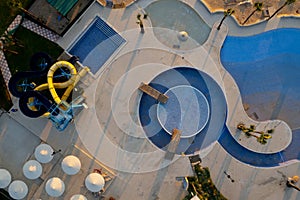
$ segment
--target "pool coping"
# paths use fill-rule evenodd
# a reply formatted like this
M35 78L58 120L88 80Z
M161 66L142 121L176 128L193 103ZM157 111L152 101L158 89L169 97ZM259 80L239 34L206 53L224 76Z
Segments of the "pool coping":
M236 83L230 74L226 70L221 63L219 55L214 55L218 63L219 69L223 75L224 86L225 86L224 92L226 97L227 103L228 112L227 121L227 126L235 140L241 145L246 148L252 151L259 153L263 153L270 154L279 152L283 150L291 143L292 137L292 133L290 128L284 121L280 120L255 121L248 116L244 109L243 104L238 87ZM274 129L275 126L274 134L280 134L280 136L276 141L272 142L272 137L270 140L271 142L265 146L260 144L255 140L250 140L253 138L247 138L247 136L237 129L237 125L242 122L247 126L254 124L255 126L256 124L257 130L263 130ZM214 37L220 37L220 40L218 44L213 46L219 50L216 50L220 53L222 46L223 42L227 36L226 31L228 34L228 29L226 25L223 27L223 31L220 35L216 29L218 23L215 23L214 28L211 33L207 41L209 41L203 45L207 48L210 48Z
M102 19L100 15L95 15L94 19L85 27L84 31L80 33L74 41L70 44L66 50L69 54L69 52L79 41L85 34L95 23L97 19L98 18L108 25L112 30L116 32L117 35L124 39L124 42L116 48L113 52L99 68L96 72L96 73L91 72L89 73L93 78L97 78L103 71L102 66L104 66L111 61L126 44L127 42L117 31L113 26L104 20ZM105 43L106 40L110 39L110 37L109 37L98 44L93 48L95 48L100 44L103 42ZM88 53L87 56L83 59L85 60L89 55ZM115 37L115 35L111 36L114 37ZM101 29L100 31L102 31Z

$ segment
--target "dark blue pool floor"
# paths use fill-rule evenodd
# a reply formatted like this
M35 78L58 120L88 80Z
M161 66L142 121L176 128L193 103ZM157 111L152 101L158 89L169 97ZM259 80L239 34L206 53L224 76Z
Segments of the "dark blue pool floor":
M149 85L164 94L169 88L175 87L179 85L189 85L194 87L201 91L207 100L209 105L211 100L210 94L204 80L199 73L193 69L179 68L176 70L171 70L156 77ZM171 142L171 135L166 132L161 126L157 118L157 108L158 102L154 99L146 94L143 94L140 103L139 114L141 123L144 129L146 134L151 141L158 147L165 150L167 149L167 145ZM191 154L200 149L206 147L214 141L216 141L218 137L211 137L208 142L204 143L203 142L205 138L208 138L206 134L207 133L208 125L201 132L201 133L192 138L181 138L180 142L176 151L177 154L185 153L186 154ZM210 123L210 118L207 122Z
M182 138L177 149L176 153L180 154L183 152L186 154L192 154L197 151L205 148L217 140L223 148L232 156L236 159L247 164L258 167L273 167L281 165L290 160L300 160L300 146L298 142L300 139L300 130L293 130L293 138L291 144L284 150L278 153L266 154L254 152L242 146L234 139L226 126L225 122L216 122L223 124L223 130L212 138L211 135L207 135L207 125L196 137L190 138ZM148 137L156 146L166 151L166 149L171 140L171 136L163 129L157 119L157 107L158 102L151 97L143 93L140 103L139 113L141 122ZM168 76L158 77L154 78L150 85L161 92L164 93L170 88L180 85L191 85L201 91L205 96L211 107L211 96L205 81L198 74L191 71L186 72L186 69L180 69L169 72ZM208 124L211 123L211 119L209 119ZM213 125L217 125L215 121ZM178 79L178 73L180 74Z
M228 36L225 41L221 53L222 64L232 76L239 87L243 101L247 100L250 107L258 108L258 112L264 110L259 115L259 120L276 119L281 119L288 123L292 129L292 142L287 148L279 153L271 154L261 154L250 151L241 147L231 136L226 128L218 140L224 149L240 161L256 166L265 167L271 167L290 160L300 160L300 130L296 128L300 126L300 121L298 117L300 110L300 89L299 85L300 69L300 29L279 29L249 37L234 37ZM286 37L286 41L281 39Z
M293 132L293 138L291 144L284 150L280 152L271 154L267 154L257 153L249 150L241 146L232 136L229 131L227 127L226 127L218 141L226 151L232 155L232 156L240 161L248 164L251 165L259 167L274 167L284 163L285 162L292 160L300 160L300 149L299 145L300 137L300 130L298 129L297 131Z
M80 38L70 50L69 49L70 54L78 56L83 65L88 66L93 74L96 74L97 72L102 66L121 45L125 43L125 39L121 36L111 27L103 20L97 16L90 25ZM94 54L92 59L86 59L90 53Z

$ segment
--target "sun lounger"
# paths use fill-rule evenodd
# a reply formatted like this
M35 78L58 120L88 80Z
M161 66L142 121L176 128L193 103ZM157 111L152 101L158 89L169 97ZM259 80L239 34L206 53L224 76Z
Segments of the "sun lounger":
M107 5L107 1L105 0L97 0L101 5L105 7Z
M125 8L126 6L124 2L122 1L117 0L113 0L113 4L112 8L117 9L121 8Z

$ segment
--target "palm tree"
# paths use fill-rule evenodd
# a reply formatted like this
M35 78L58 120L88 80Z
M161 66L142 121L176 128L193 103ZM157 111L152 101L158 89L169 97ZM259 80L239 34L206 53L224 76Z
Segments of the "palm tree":
M217 30L220 30L221 26L223 22L226 18L227 17L231 15L235 12L234 10L230 8L231 9L226 9L228 10L224 11L224 15L219 25L218 24Z
M265 136L264 138L264 134L261 134L258 138L257 136L257 141L262 144L266 144L267 142Z
M7 5L11 8L15 8L19 9L24 13L27 15L32 16L30 17L34 17L31 13L24 8L23 9L22 1L20 0L8 0L7 3Z
M246 19L242 24L243 26L255 13L255 12L259 11L263 11L262 10L263 3L259 2L258 2L254 4L255 9Z
M6 51L14 54L18 54L18 52L16 51L11 50L10 48L15 46L18 47L24 47L20 42L20 41L13 36L12 33L6 31L0 38L0 49L4 51L4 52Z
M22 7L22 2L19 0L8 0L7 3L9 7L16 7L17 8Z
M258 142L262 144L266 144L268 139L272 138L272 137L269 133L271 133L275 130L271 129L267 131L267 133L266 133L262 131L258 131L254 129L256 129L255 125L250 125L249 128L246 127L244 123L240 122L237 126L237 129L242 130L240 131L244 132L247 137L251 137L251 136L256 138ZM260 135L257 135L258 134Z
M286 6L291 4L297 1L295 0L286 0L284 4L273 13L267 20L269 20L273 17L281 10Z
M291 187L299 191L300 191L300 188L296 186L292 180L290 180L290 177L286 183L287 187Z

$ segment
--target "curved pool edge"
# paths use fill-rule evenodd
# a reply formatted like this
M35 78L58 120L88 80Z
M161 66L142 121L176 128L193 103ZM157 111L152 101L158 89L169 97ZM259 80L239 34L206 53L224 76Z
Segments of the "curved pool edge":
M247 36L257 34L268 31L268 30L272 30L280 28L300 28L300 17L294 16L281 16L279 20L275 16L273 20L276 19L278 23L272 26L272 20L268 21L262 21L255 24L250 25L246 26L242 26L231 16L226 18L224 25L229 27L229 36ZM211 12L205 4L202 1L178 0L188 5L193 8L211 28L215 23L219 23L223 16L224 16L223 12ZM156 1L139 1L139 6L144 9L150 4Z
M258 127L263 127L271 129L274 128L270 124L270 122L275 122L281 120L271 120L263 122L253 120L249 117L245 111L242 103L241 96L239 89L234 79L221 63L220 56L221 49L225 40L227 36L228 32L227 26L225 26L219 31L213 29L207 41L204 45L204 48L209 52L211 52L210 55L214 60L217 60L216 64L219 70L222 75L223 87L222 87L226 98L228 109L226 124L229 128L230 132L237 142L240 143L237 133L237 128L238 123L242 122L247 125L254 124ZM268 150L257 146L257 142L247 143L250 141L241 142L241 146L255 152L266 153L274 153L279 152L287 148L291 141L291 130L285 122L279 124L277 130L282 131L284 136L288 137L286 141L277 148L275 143L272 148ZM214 27L216 27L218 23L214 23ZM212 47L214 49L212 52Z
M192 40L189 45L183 45L188 42L187 41L183 42L179 40L177 41L179 45L172 43L172 45L167 42L160 36L162 34L158 34L154 32L154 34L161 43L167 46L172 49L184 51L190 51L201 46L207 41L209 34L211 31L211 27L207 24L205 20L202 19L201 14L194 7L190 2L188 2L181 0L176 0L177 1L175 2L183 5L176 7L180 7L184 6L190 10L188 11L184 10L188 13L187 14L182 16L183 17L189 16L193 14L193 17L198 17L199 19L195 21L194 20L192 25L188 23L192 18L189 20L185 20L186 22L184 26L183 24L184 29L178 27L182 26L182 25L176 21L177 23L171 27L162 27L158 26L153 28L158 28L169 29L171 30L179 28L178 30L174 30L177 34L177 36L180 31L187 31L189 35L190 40ZM151 19L151 12L148 10L153 7L151 6L156 6L155 4L159 4L159 0L153 0L155 1L150 1L144 4L143 3L143 8L149 16L149 20L152 27L153 26L158 23L155 21L161 21L159 20L153 21L153 19ZM188 30L184 30L187 28L188 29L193 29L194 27L198 27L201 26L202 32L199 34L198 29L197 32ZM169 24L165 23L164 24L165 26L169 26ZM205 35L203 37L199 37L199 35ZM175 0L174 1L170 1L174 4ZM175 46L179 46L179 48L177 47ZM198 23L200 24L195 24Z
M234 158L240 162L243 163L247 164L254 167L270 168L271 167L280 167L288 165L294 162L299 162L299 160L295 158L291 160L286 160L284 155L283 150L277 151L279 152L266 153L262 152L254 151L241 145L232 135L230 132L229 128L226 126L221 136L218 140L218 142L226 151L228 153Z
M189 156L200 150L210 148L207 148L217 141L221 134L226 118L226 106L225 97L219 84L210 76L204 72L194 67L179 66L174 70L167 70L151 81L152 86L157 90L164 93L164 90L177 84L182 84L178 78L175 78L171 75L179 74L189 80L188 83L194 86L202 92L204 93L211 107L210 117L209 121L203 130L199 133L190 142L190 138L181 138L178 148L176 150L176 154L184 154ZM156 119L156 112L147 112L155 103L155 101L144 93L139 105L139 113L141 122L145 133L155 146L159 148L166 149L172 137L162 128L161 128L159 123ZM153 134L153 130L159 130L154 136ZM155 84L157 81L165 87ZM163 79L163 83L159 81ZM195 73L199 74L196 77ZM156 107L152 109L156 110Z
M254 152L269 154L276 153L281 151L287 148L291 142L292 138L292 132L290 128L287 123L281 120L277 120L257 121L250 118L247 114L244 108L239 89L236 83L231 75L224 69L224 84L227 103L228 109L228 117L226 123L233 138L242 146ZM276 137L276 141L274 140L275 136L268 140L268 142L266 145L262 145L253 138L247 138L242 132L237 129L237 125L240 123L244 123L248 127L251 125L255 125L258 131L265 131L269 129L274 129L274 136L276 133L276 136L280 134L280 138ZM279 139L285 140L283 141Z
M189 124L193 124L197 122L191 120L197 120L197 114L199 114L201 119L202 115L204 115L205 119L204 121L199 121L197 127L197 129L193 131L185 128L187 125L186 120L181 121L180 126L176 128L183 131L181 132L186 134L181 134L180 138L188 138L192 137L196 135L204 129L209 119L210 111L208 102L204 94L195 87L191 86L181 85L183 86L176 86L168 89L164 94L170 98L168 94L172 93L177 97L182 94L182 90L176 93L173 91L184 88L192 89L195 92L191 93L188 93L192 99L189 103L191 105L196 109L191 112L198 112L200 113L194 114L191 118L191 114L187 114L187 116L190 116ZM169 99L165 104L158 103L157 110L157 117L159 122L162 127L168 134L172 135L172 131L170 125L170 120L166 120L168 119L169 111L172 112L171 110L176 109L173 103L169 105L170 101ZM185 111L180 107L186 103L179 99L181 98L175 98L180 101L178 101L180 113L176 113L176 116L172 115L171 116L173 122L174 117L179 117L183 112L183 117L185 118L187 110L189 113L190 111L188 107ZM194 103L196 97L198 101L198 106ZM186 129L189 133L184 133ZM204 108L204 113L202 109L202 108ZM180 120L176 118L176 121ZM194 127L196 126L191 126Z
M281 16L279 19L275 16L273 20L267 21L261 21L257 23L251 25L245 26L241 26L234 17L230 16L225 19L224 25L229 27L229 35L232 36L247 36L257 34L268 31L268 30L272 30L280 28L300 28L300 15L299 17L295 16ZM223 12L211 12L204 2L200 1L195 2L191 2L188 0L181 0L194 8L205 22L210 26L212 27L214 23L219 23L223 16L224 16ZM277 23L273 23L277 21Z

